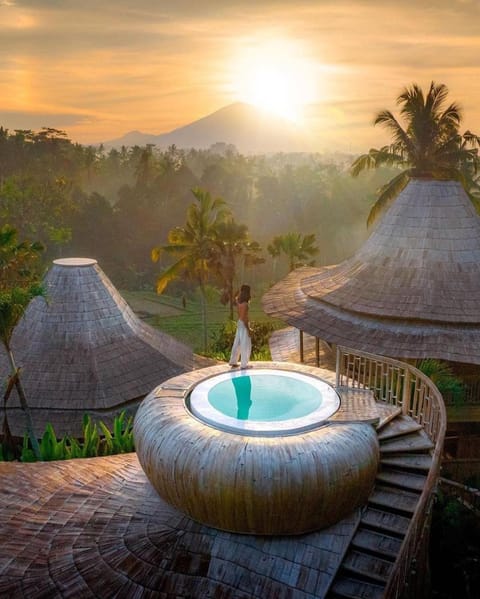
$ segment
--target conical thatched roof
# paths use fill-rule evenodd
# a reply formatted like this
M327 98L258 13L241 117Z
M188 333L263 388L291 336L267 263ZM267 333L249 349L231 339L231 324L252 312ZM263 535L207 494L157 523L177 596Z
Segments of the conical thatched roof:
M102 417L116 411L121 407L134 404L164 380L192 368L193 355L191 350L171 337L152 328L138 319L95 261L91 259L71 258L55 260L45 279L46 298L34 298L14 333L12 346L18 365L23 367L21 375L37 432L42 432L47 421L52 422L57 433L72 432L81 428L82 413L93 412ZM15 391L9 401L9 418L13 431L23 434L24 426ZM9 371L3 352L0 356L0 375L4 381Z
M417 179L410 182L389 209L370 237L353 257L334 267L297 269L272 288L263 298L264 310L298 328L332 343L347 345L356 349L397 357L410 358L430 357L480 365L480 220L470 200L458 182Z

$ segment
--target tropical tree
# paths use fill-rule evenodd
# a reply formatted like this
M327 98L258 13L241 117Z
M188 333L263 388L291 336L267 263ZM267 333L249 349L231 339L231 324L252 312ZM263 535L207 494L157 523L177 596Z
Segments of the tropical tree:
M24 389L20 377L20 370L16 363L11 345L11 340L14 330L24 313L30 301L35 297L44 293L40 284L38 274L35 267L43 246L37 243L18 242L16 229L6 224L0 230L0 339L6 351L11 371L4 400L5 408L8 397L14 385L17 391L22 409L26 415L27 430L36 459L40 459L40 451L37 439L34 432L32 419Z
M289 272L301 266L314 264L312 257L316 255L319 250L315 243L315 234L304 235L292 232L274 237L271 243L267 246L267 250L274 259L284 253L288 260Z
M262 263L265 261L260 255L261 251L261 247L258 242L250 240L247 226L243 224L237 223L231 215L223 222L219 223L216 233L216 250L212 256L212 261L213 267L223 286L222 303L229 304L229 317L233 320L234 291L234 287L238 269L239 266L247 267Z
M153 248L151 255L153 261L157 262L162 254L167 253L177 260L161 274L157 280L157 293L161 294L172 280L179 278L194 280L197 284L200 290L202 306L203 344L205 351L207 347L207 328L205 287L208 280L213 274L213 264L217 249L218 227L230 214L225 201L220 198L212 198L209 192L196 188L191 191L197 200L188 207L186 222L183 226L174 228L168 233L168 244Z
M392 143L379 149L373 149L357 158L351 166L352 175L356 176L364 170L384 166L391 166L404 169L379 190L378 197L368 216L368 225L372 224L378 216L393 200L406 185L411 178L419 177L441 179L455 179L460 181L466 186L477 169L480 138L469 131L460 135L459 128L462 118L460 106L455 102L445 106L449 89L443 84L436 84L432 81L427 94L416 84L404 89L397 99L404 125L388 110L383 110L377 114L373 125L383 125L392 135Z
M419 369L432 380L444 397L444 399L453 400L454 403L459 403L465 398L465 388L460 378L455 375L450 365L442 361L435 359L429 358L421 361L418 365Z
M152 174L154 170L154 165L153 144L148 144L141 151L139 158L138 163L135 169L136 185L137 188L141 187L146 185L152 177Z

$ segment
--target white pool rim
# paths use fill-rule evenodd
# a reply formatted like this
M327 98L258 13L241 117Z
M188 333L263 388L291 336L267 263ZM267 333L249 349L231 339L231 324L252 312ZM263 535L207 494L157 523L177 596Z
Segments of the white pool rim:
M261 368L241 369L229 371L203 380L198 385L194 387L188 399L187 406L192 414L197 418L207 424L224 431L250 435L262 435L295 434L317 428L323 425L340 408L340 397L332 386L324 380L311 375L291 371ZM320 406L316 409L302 417L276 421L241 420L226 415L212 406L208 399L208 395L211 389L220 383L237 377L248 376L254 377L261 375L273 375L298 380L308 384L313 387L321 394L322 400Z

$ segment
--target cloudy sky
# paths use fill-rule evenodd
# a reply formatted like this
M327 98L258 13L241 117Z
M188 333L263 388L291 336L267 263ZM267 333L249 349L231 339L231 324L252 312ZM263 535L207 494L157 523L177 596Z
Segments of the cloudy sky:
M405 86L415 82L427 88L431 80L447 84L454 99L464 108L464 128L480 132L480 0L292 0L174 0L0 0L0 124L10 129L49 126L65 130L71 139L85 144L112 139L134 129L158 135L188 123L235 101L254 102L293 118L313 136L317 148L361 152L386 140L382 131L371 124L375 113L382 108L395 109L395 99Z

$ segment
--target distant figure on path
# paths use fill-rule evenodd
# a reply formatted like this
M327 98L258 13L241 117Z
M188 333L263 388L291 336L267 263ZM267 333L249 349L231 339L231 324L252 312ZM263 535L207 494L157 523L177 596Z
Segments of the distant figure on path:
M230 359L229 364L233 367L237 366L239 358L241 358L241 368L246 368L251 355L251 339L249 325L249 316L250 286L246 285L242 285L239 293L236 298L236 302L238 315L237 328Z

